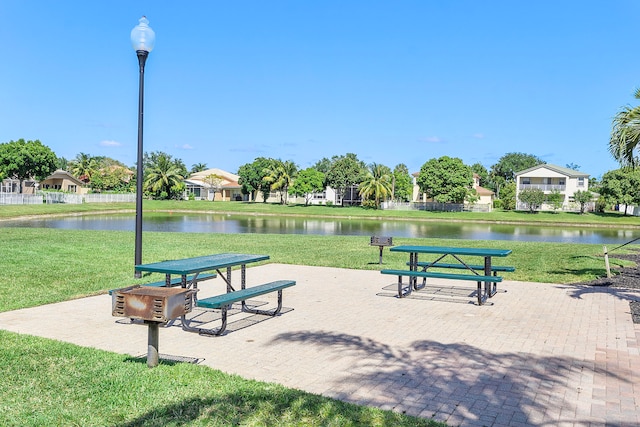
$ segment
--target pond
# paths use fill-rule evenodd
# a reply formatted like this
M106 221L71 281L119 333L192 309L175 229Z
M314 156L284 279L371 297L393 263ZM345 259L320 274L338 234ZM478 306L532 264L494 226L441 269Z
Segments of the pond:
M437 222L346 219L258 216L252 215L200 214L170 214L146 213L143 217L143 230L165 232L222 233L307 234L332 235L351 235L368 236L377 235L394 237L463 239L476 240L504 240L601 244L623 244L640 237L640 229L545 227L541 226ZM0 221L0 227L30 227L93 230L118 230L133 231L135 227L135 216L130 214L113 214L109 215L91 215L15 221Z

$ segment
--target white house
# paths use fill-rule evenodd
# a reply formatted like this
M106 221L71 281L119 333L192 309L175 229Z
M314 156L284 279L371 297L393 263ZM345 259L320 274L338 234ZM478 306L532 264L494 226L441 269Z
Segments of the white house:
M519 195L522 190L529 189L541 189L547 196L557 190L562 196L562 210L579 210L579 205L575 203L573 198L575 193L579 190L584 191L588 190L589 180L589 174L551 164L541 164L516 173L516 208L520 210L528 209L527 207L519 201ZM553 210L552 206L546 202L539 208L542 210ZM593 210L593 204L586 207L590 210Z

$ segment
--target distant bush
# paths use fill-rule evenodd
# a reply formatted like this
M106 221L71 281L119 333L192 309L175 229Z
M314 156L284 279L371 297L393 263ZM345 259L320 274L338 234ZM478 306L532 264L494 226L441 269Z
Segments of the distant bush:
M495 199L493 202L493 208L498 209L502 209L503 207L503 201L500 199Z
M376 200L363 200L361 206L365 209L373 209L373 210L377 209L377 205L375 201Z
M326 201L326 206L333 206L333 202L329 200Z

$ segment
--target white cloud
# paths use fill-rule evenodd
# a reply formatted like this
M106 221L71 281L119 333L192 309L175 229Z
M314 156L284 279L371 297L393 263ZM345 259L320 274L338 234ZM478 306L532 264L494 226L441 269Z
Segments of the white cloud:
M178 147L179 148L185 150L191 150L195 148L189 144L184 144Z
M474 135L473 133L473 138L479 139L483 139L485 136L484 134L480 133L475 133Z
M100 142L99 145L103 147L119 147L123 145L120 142L112 140L104 140Z
M445 141L441 138L436 136L431 136L429 137L423 138L423 141L428 142L435 143L439 143Z

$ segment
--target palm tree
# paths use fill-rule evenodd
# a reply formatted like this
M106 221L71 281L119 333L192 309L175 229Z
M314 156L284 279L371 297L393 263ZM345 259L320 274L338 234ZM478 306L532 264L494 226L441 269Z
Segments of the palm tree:
M297 174L297 167L293 161L283 161L279 159L272 162L272 164L266 171L266 176L262 179L269 185L271 190L279 190L281 195L281 204L286 204L287 198L288 190Z
M193 174L199 172L201 172L207 169L207 167L206 163L197 163L192 165L191 172L189 173Z
M71 170L72 174L82 181L86 183L90 182L92 177L96 172L98 168L98 163L95 158L88 154L82 152L77 155L75 159L71 161Z
M385 198L392 193L392 181L389 168L380 164L372 163L363 182L359 185L359 194L366 199L373 198L375 200L376 208L379 208L381 198Z
M635 167L638 163L638 158L634 153L640 141L640 107L635 107L625 106L614 118L609 144L609 150L613 157L623 166ZM637 89L634 95L636 99L640 99L640 89Z
M145 189L158 196L163 197L173 198L177 196L183 185L183 177L181 174L181 168L173 162L169 156L162 153L161 152L149 166L146 178L144 184ZM164 197L163 193L167 194Z

